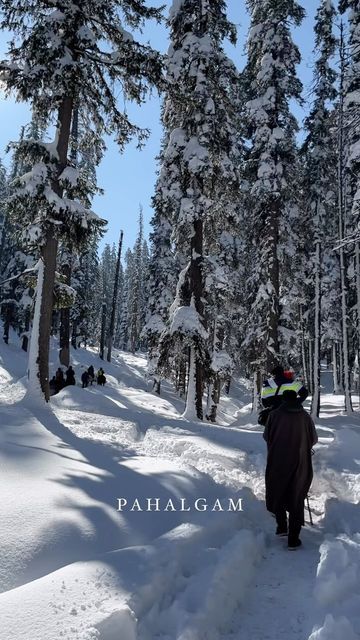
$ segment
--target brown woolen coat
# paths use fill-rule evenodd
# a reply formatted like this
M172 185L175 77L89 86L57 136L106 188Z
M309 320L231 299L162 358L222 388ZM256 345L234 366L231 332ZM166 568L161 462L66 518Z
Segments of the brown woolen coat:
M271 412L268 418L263 436L268 445L268 452L265 478L266 490L266 507L270 512L275 513L284 509L298 514L300 518L304 519L304 501L310 488L313 476L311 448L317 441L317 436L313 420L300 404L289 404L283 403L279 408Z

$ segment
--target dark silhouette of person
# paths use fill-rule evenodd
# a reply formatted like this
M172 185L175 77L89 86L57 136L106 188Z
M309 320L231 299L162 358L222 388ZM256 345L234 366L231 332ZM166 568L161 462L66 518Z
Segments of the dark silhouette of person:
M290 390L283 393L281 406L271 411L267 419L265 430L263 436L267 444L268 453L265 477L266 495L266 508L275 515L277 523L276 535L288 536L288 549L295 549L302 544L299 536L304 520L304 502L310 488L313 476L312 459L312 447L318 439L314 423L311 417L302 406L301 401L294 390ZM289 527L287 520L287 511L289 515Z
M75 377L75 373L72 367L70 365L66 372L66 379L65 384L68 385L74 385L76 384Z
M57 377L53 376L49 383L50 391L50 395L55 395L57 392L57 387L56 378Z
M100 368L97 375L97 384L103 386L104 386L106 382L106 378L104 374L104 370L101 368Z
M88 371L84 371L82 374L81 378L82 384L82 388L87 388L89 383L89 375Z
M56 393L58 393L65 385L64 375L62 369L59 367L56 372L55 376L55 380L56 386L55 384Z
M95 379L95 374L93 365L91 365L88 367L89 381L91 385L92 385Z

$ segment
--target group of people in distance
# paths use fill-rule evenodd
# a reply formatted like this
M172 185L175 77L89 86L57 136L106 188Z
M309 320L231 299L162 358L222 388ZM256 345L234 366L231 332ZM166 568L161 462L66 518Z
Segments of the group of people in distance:
M75 372L71 365L69 366L65 373L65 377L61 366L57 369L56 373L49 382L51 395L55 395L62 389L67 386L76 384L75 376ZM85 388L92 384L96 380L98 385L104 386L106 382L106 379L103 368L100 368L96 375L94 369L93 365L90 365L87 370L84 371L81 376L82 388Z
M66 378L61 367L57 369L56 373L50 381L49 385L52 396L57 393L66 386L72 385L76 385L75 377L75 373L72 367L69 366L65 373Z
M88 369L83 372L81 378L82 384L82 388L86 388L90 385L92 385L95 380L95 376L94 367L91 365ZM105 377L103 368L100 368L96 376L97 385L104 386L106 382L106 377Z
M288 537L288 549L293 550L302 545L299 535L304 522L304 504L313 479L312 456L312 447L316 444L318 439L314 423L311 417L301 404L308 397L308 391L301 382L296 380L293 372L284 370L283 366L279 365L272 370L272 377L265 381L262 391L262 404L264 409L259 415L259 423L265 426L264 436L268 451L265 478L267 509L275 516L277 525L276 535Z

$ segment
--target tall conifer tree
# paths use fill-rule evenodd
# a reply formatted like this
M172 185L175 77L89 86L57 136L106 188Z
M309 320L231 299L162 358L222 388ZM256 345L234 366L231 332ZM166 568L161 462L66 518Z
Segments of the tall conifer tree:
M252 295L249 322L252 334L253 368L267 373L278 360L280 349L279 322L281 313L280 304L280 286L279 239L294 222L291 218L294 187L293 174L296 157L295 133L299 127L290 110L291 99L301 100L302 86L295 69L300 60L300 53L292 38L291 25L299 26L304 16L304 9L294 0L247 0L251 16L251 24L248 37L248 62L244 73L248 95L248 118L251 147L248 162L251 186L251 225L252 243L256 246L254 272L251 278Z
M323 276L323 257L325 248L331 252L333 248L333 239L329 231L334 228L337 194L336 186L337 176L333 105L336 95L335 83L337 74L330 64L335 54L337 45L333 30L334 20L336 13L333 3L329 0L322 0L316 14L315 31L315 44L317 56L314 75L314 101L309 115L305 122L307 134L303 150L306 155L307 179L306 185L309 226L311 230L310 241L312 245L309 276L314 275L313 285L314 297L313 303L314 339L314 354L312 390L312 415L318 417L320 409L320 366L321 352Z
M29 368L31 386L38 389L39 380L45 399L49 401L49 374L48 370L49 342L53 303L58 239L60 233L76 239L80 231L84 236L96 223L96 218L81 203L66 196L66 189L78 181L78 174L69 168L68 155L70 134L75 104L81 104L97 132L113 134L121 149L134 135L143 138L144 132L130 122L125 112L120 111L116 103L117 79L126 98L142 103L148 86L162 83L160 56L149 47L138 43L123 27L138 28L149 18L160 19L160 10L146 7L144 0L84 0L80 2L55 0L50 3L44 0L3 0L0 11L0 26L2 30L10 28L14 34L9 46L7 59L0 62L0 71L6 91L15 94L18 100L29 101L35 114L43 121L50 116L56 119L56 136L53 144L32 143L23 146L23 154L31 163L32 171L19 182L19 187L13 201L14 215L22 215L22 222L32 237L36 237L41 249L41 258L38 264L38 280ZM36 203L37 216L28 216L29 198Z
M235 168L239 106L235 96L239 79L234 65L224 54L222 43L226 37L234 44L236 36L235 28L227 19L225 2L221 0L186 0L173 3L169 20L171 42L167 64L167 77L168 83L164 104L163 121L165 129L165 147L162 153L160 175L157 185L157 192L161 192L164 210L172 211L173 240L176 257L182 269L178 281L176 298L171 308L169 327L162 334L159 367L166 367L175 352L189 352L189 380L185 416L203 418L202 400L204 385L210 378L211 351L208 327L210 300L206 276L211 256L207 254L219 240L221 228L226 229L226 215L235 217L233 204L238 190L237 172ZM217 243L215 255L221 251Z

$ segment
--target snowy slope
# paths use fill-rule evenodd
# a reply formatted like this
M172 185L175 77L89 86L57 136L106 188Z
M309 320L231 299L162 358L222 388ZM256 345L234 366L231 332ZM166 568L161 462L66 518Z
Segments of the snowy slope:
M1 459L0 602L0 640L58 640L63 638L141 640L216 640L220 638L270 640L353 640L360 635L360 532L359 514L360 418L341 416L341 397L325 396L324 411L318 425L320 439L315 458L315 478L311 495L315 526L303 531L304 549L291 555L284 548L284 541L273 538L274 523L264 506L265 443L248 410L249 392L239 383L221 406L220 426L188 422L180 418L184 404L166 384L162 399L152 394L146 379L146 358L115 352L115 363L105 366L108 383L104 389L69 387L53 398L51 408L33 404L26 394L26 358L15 346L0 345L0 455ZM207 511L117 511L117 499L124 496L129 502L158 497L162 508L170 498L178 508L181 497L191 506L199 496L210 505ZM77 351L72 354L77 380L86 365L101 366L94 352ZM210 511L217 497L225 507L229 498L244 500L242 513ZM54 348L53 368L57 367Z

